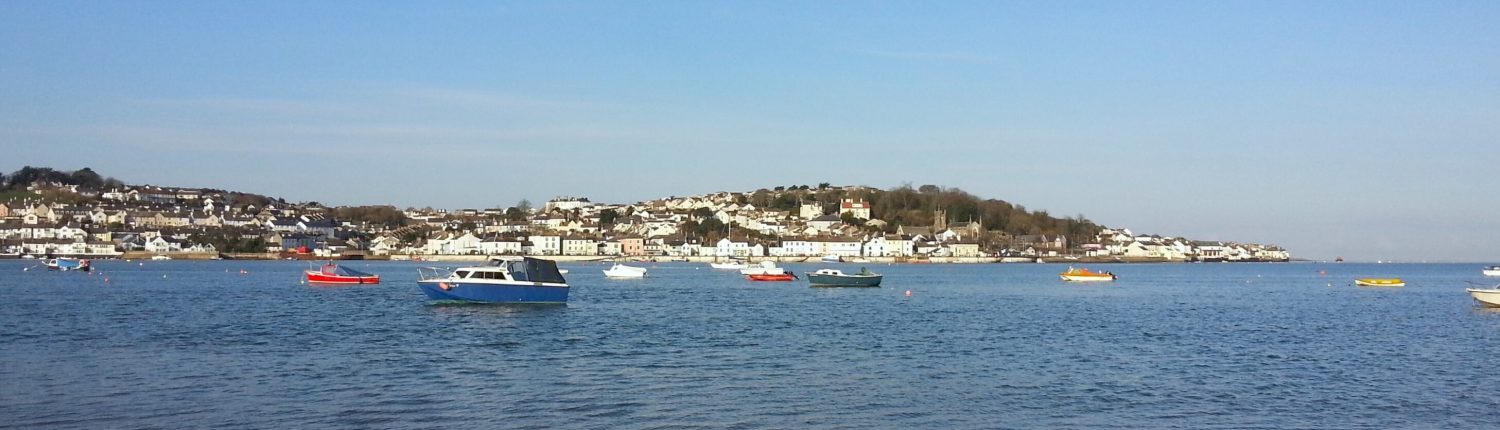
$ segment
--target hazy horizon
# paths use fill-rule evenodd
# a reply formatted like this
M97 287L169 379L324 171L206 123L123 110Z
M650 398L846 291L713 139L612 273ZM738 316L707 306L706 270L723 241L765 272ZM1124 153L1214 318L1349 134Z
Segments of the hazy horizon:
M459 207L504 206L568 195L615 203L790 185L938 185L1143 233L1283 245L1301 259L1500 262L1500 203L1492 200L1492 161L1500 158L1500 2L1360 2L774 3L739 4L566 2L528 3L449 2L436 4L123 2L0 2L0 150L7 173L26 165L71 170L87 166L130 183L219 188L329 204Z

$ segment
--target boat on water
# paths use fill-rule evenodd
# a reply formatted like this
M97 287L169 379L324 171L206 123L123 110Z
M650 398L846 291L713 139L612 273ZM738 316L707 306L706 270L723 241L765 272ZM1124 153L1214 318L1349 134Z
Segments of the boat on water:
M1488 307L1500 307L1500 285L1489 288L1467 288L1466 291L1468 294L1482 305Z
M25 254L18 257L21 259L28 259L28 260L37 258L36 256L29 254Z
M754 281L769 281L773 282L792 281L797 279L796 275L791 273L783 273L781 274L755 274L747 275L747 279Z
M92 270L91 264L90 260L84 259L62 258L52 258L44 260L44 265L48 270L55 271L79 271L88 272Z
M1355 280L1355 285L1359 286L1382 287L1403 287L1406 285L1404 281L1398 278L1364 278Z
M328 262L315 270L305 270L305 277L307 282L313 284L352 284L356 285L369 284L379 284L380 276L359 271Z
M846 274L837 269L829 269L825 268L806 274L811 286L820 287L879 287L884 275L870 272L865 268L861 268L860 272L853 274Z
M837 263L843 261L841 256L835 255L826 255L822 257L821 256L820 261L827 263Z
M1108 271L1102 272L1094 272L1084 268L1076 268L1070 267L1067 271L1061 273L1060 278L1065 281L1085 282L1108 281L1116 280L1117 276Z
M611 278L642 278L646 276L647 269L620 264L616 263L608 269L603 270L604 276Z
M168 256L162 255L155 255L150 258L151 260L155 260L159 261L164 260L171 260L172 258Z
M776 266L774 262L770 261L762 261L758 266L745 268L740 270L741 275L754 275L758 274L763 275L777 275L786 273L784 269Z
M1493 266L1489 266L1482 269L1482 273L1484 276L1495 277L1500 277L1500 265Z
M711 268L721 270L740 270L749 267L745 261L732 258L727 262L711 262L710 264Z
M527 257L495 256L488 259L481 266L461 267L450 271L433 267L419 268L419 279L417 283L420 290L431 299L445 301L489 303L566 303L570 287L557 268L555 261Z

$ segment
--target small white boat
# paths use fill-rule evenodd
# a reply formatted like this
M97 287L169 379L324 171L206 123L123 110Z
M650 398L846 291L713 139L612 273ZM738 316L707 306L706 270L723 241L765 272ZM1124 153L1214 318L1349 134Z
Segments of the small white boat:
M1071 267L1066 271L1059 274L1060 278L1065 281L1082 282L1088 282L1111 281L1116 280L1117 276L1108 271L1104 272L1094 272L1084 268L1076 268Z
M1495 288L1469 288L1465 290L1477 301L1483 305L1489 307L1500 307L1500 285Z
M741 275L781 275L786 273L784 269L776 266L774 262L770 261L764 261L760 263L758 267L748 267L740 270Z
M606 277L615 278L642 278L646 276L647 269L623 265L617 263L610 268L603 271Z
M162 255L155 255L150 258L151 260L155 260L159 261L164 260L171 260L172 258L168 256Z
M827 263L837 263L843 261L841 256L835 255L826 255L821 257L820 261Z
M1489 266L1483 269L1482 272L1484 276L1495 277L1500 277L1500 264L1495 266Z
M28 260L37 258L36 256L29 254L25 254L19 257L22 259L28 259Z
M717 263L719 262L710 263L711 268L721 270L739 270L744 269L748 267L745 263L738 261L731 261L726 263Z

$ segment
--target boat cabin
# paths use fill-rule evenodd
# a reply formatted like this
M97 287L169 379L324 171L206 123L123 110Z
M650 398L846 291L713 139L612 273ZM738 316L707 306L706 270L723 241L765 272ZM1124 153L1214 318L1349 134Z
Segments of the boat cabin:
M550 283L567 283L553 261L533 258L499 257L492 257L480 266L458 268L452 272L449 279L456 281L504 281Z

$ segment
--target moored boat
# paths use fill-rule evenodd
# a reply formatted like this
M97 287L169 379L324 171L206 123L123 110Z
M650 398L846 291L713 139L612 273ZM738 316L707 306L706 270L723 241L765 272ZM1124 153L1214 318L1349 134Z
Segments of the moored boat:
M774 262L770 261L762 261L757 267L748 267L740 270L741 275L770 274L785 274L785 269L776 266Z
M1071 267L1066 271L1061 273L1060 278L1065 281L1085 282L1104 281L1112 281L1117 279L1117 276L1108 271L1102 272L1094 272L1084 268L1076 268Z
M44 260L44 265L48 270L57 271L79 271L88 272L92 270L90 260L84 259L62 258L54 258Z
M855 274L846 274L837 269L822 269L806 274L811 286L836 287L879 287L884 275L870 272L862 267L860 272Z
M1383 287L1403 287L1407 284L1402 280L1397 278L1364 278L1355 280L1355 285L1360 286Z
M1500 264L1495 266L1489 266L1481 270L1484 276L1496 277L1500 277Z
M718 262L714 262L710 263L711 268L721 270L740 270L748 267L745 263L739 260L731 260L727 262L722 263Z
M1465 290L1477 301L1483 305L1489 307L1500 307L1500 286L1492 288L1469 288Z
M783 273L781 274L757 274L747 275L747 278L752 281L792 281L797 279L795 275L791 273Z
M379 284L379 276L351 269L330 262L323 265L318 270L305 270L305 278L308 283L319 284Z
M827 263L837 263L843 261L841 256L835 255L826 255L822 257L821 256L820 261Z
M604 275L611 278L642 278L646 276L647 269L624 265L616 263L610 268L603 271Z
M437 268L419 268L419 289L431 299L443 301L494 303L566 303L570 288L553 261L526 257L490 257L483 265L457 268L449 271Z
M162 255L155 255L150 258L151 260L155 260L159 261L164 260L171 260L172 258L168 256Z

